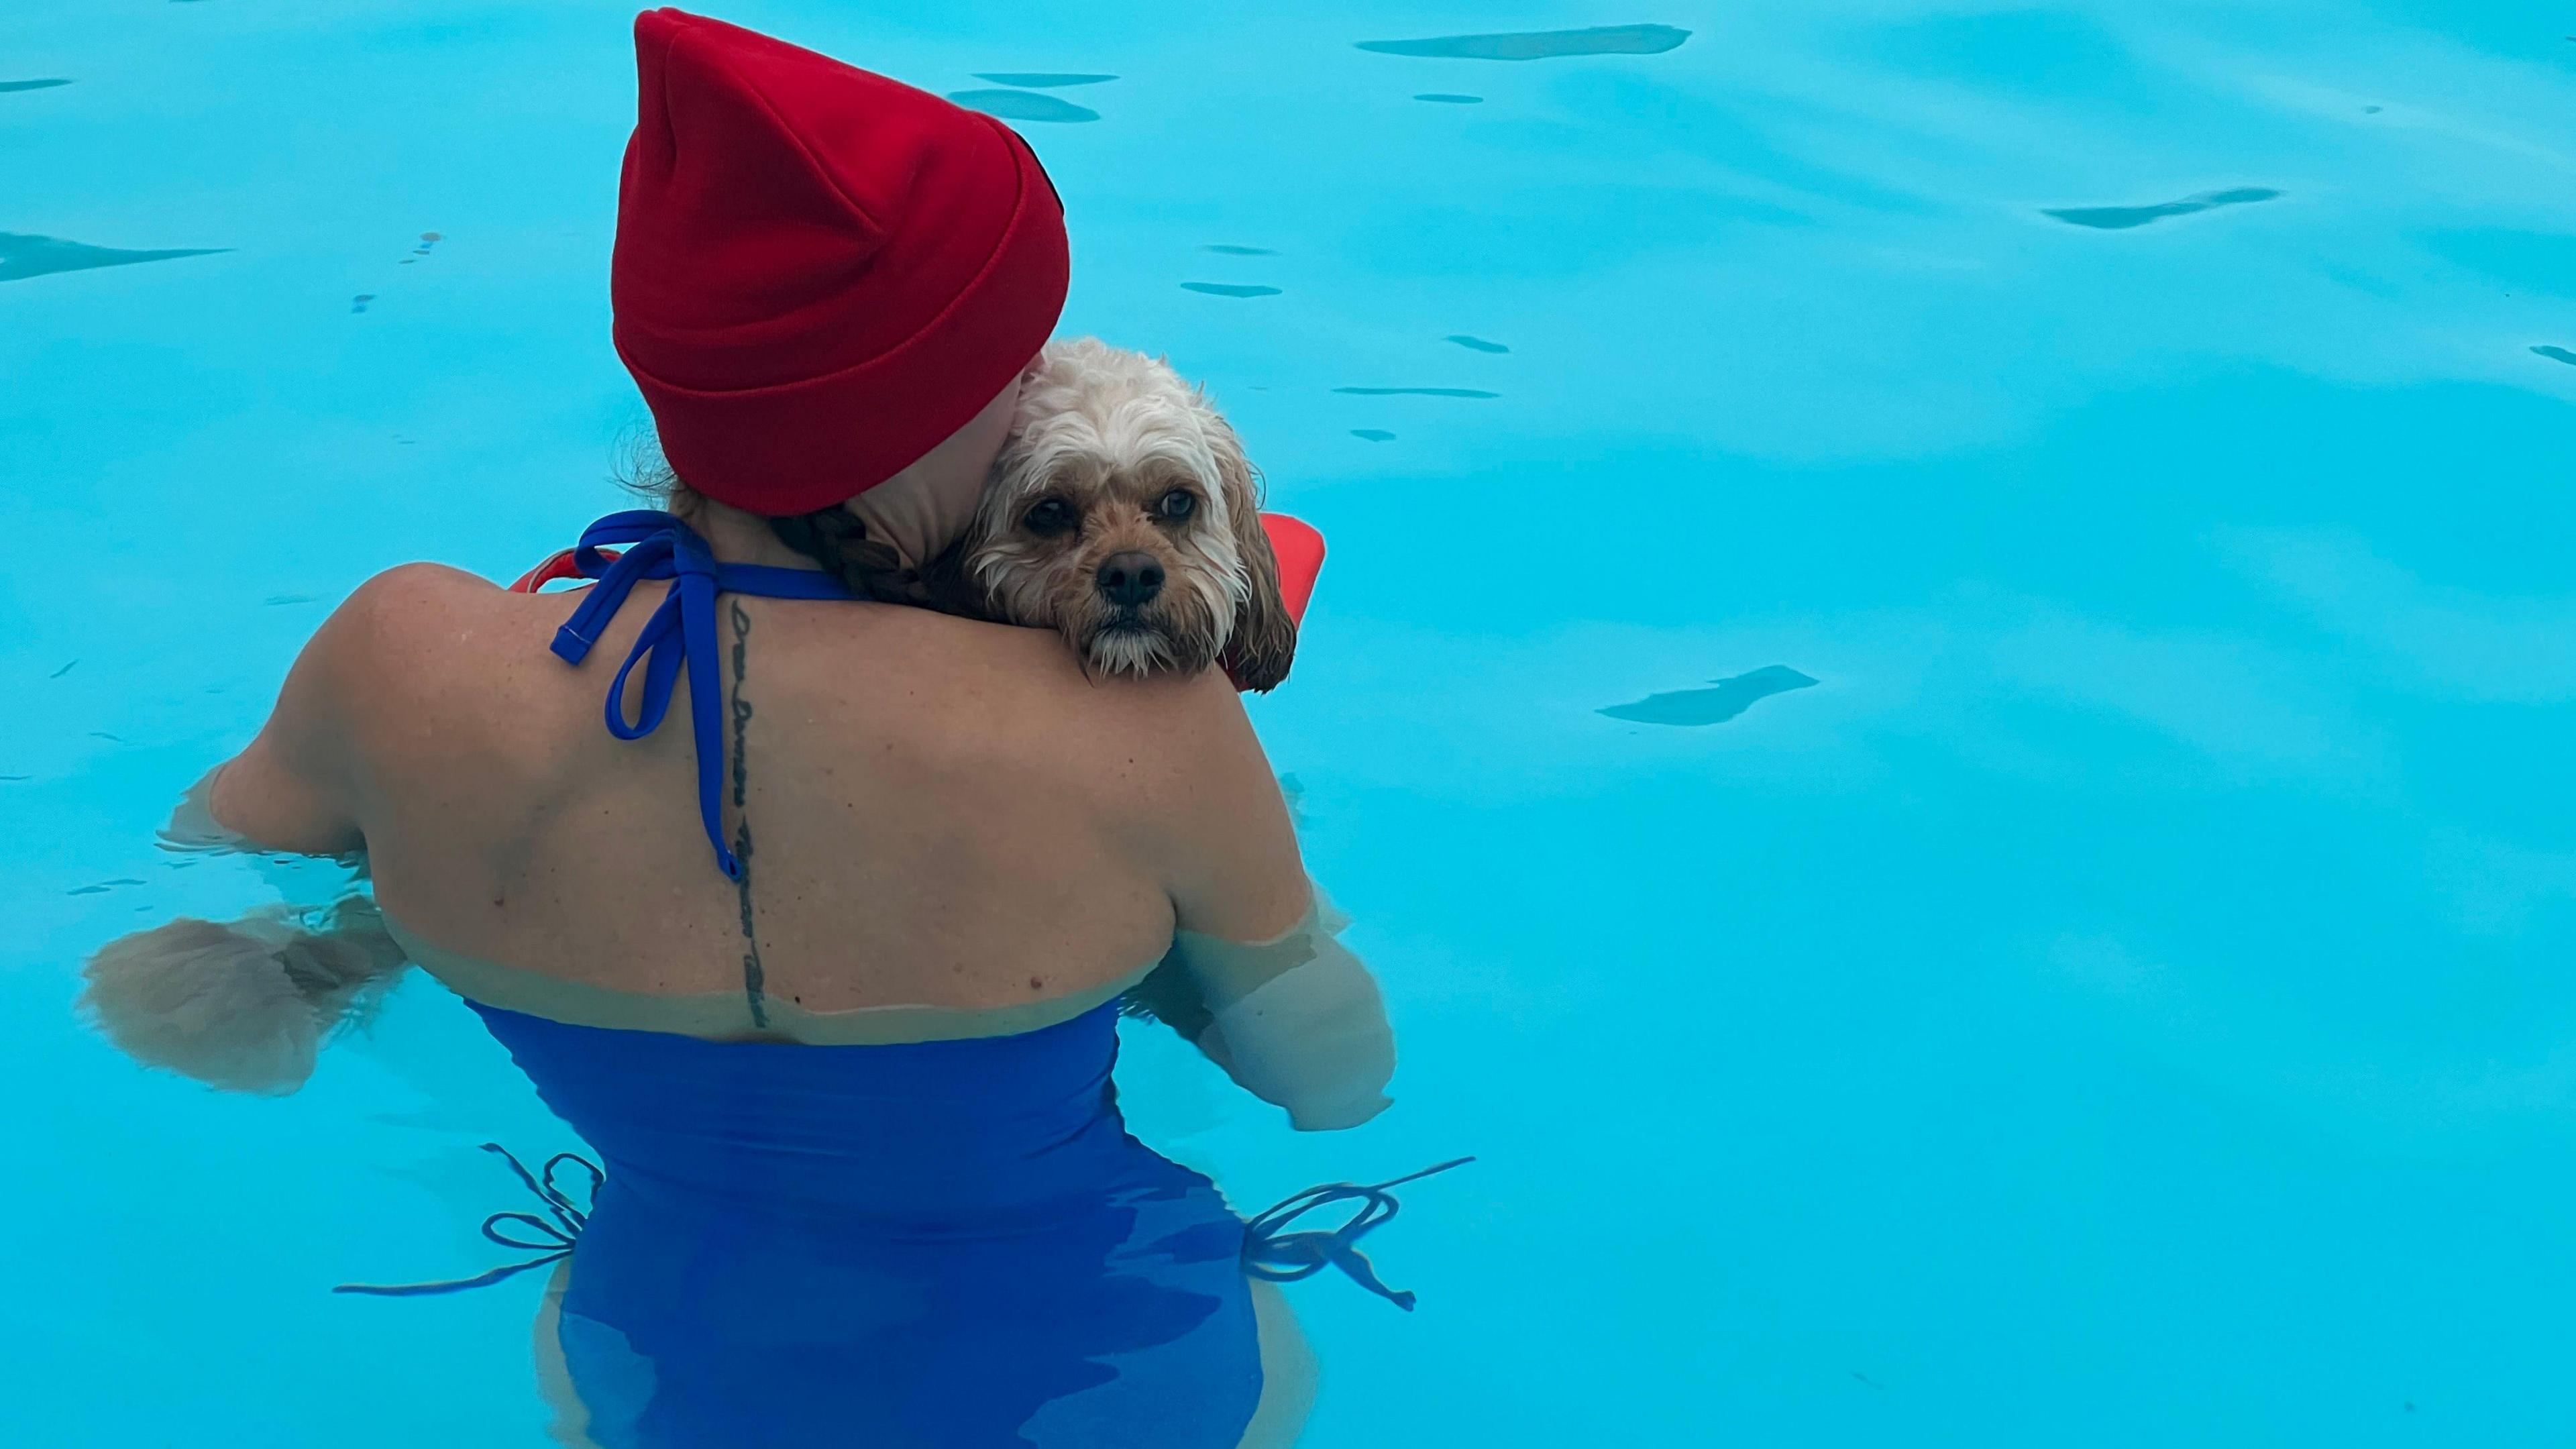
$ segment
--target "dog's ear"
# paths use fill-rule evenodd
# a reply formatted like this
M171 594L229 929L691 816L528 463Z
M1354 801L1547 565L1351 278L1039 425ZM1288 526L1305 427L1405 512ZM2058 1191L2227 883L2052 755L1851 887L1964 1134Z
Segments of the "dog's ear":
M977 530L971 529L918 571L918 580L922 594L921 602L934 611L965 618L996 621L990 600L971 580L965 562Z
M1211 437L1235 543L1247 587L1219 662L1239 689L1266 692L1285 680L1291 670L1296 644L1297 626L1283 600L1276 557L1260 520L1261 486L1233 429L1210 412Z

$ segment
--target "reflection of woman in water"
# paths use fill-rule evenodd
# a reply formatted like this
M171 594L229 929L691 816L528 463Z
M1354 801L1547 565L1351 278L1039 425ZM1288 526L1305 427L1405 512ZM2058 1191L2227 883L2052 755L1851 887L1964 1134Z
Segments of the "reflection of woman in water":
M915 569L960 534L1003 437L1023 368L1054 326L1067 260L1056 196L1023 142L995 121L751 33L663 10L638 21L644 116L627 155L613 280L618 345L652 407L688 520L638 513L597 532L631 545L623 566L583 595L516 594L436 566L401 567L362 586L306 647L264 732L191 798L208 836L281 852L367 854L384 933L470 1003L607 1171L541 1317L540 1357L568 1393L562 1433L597 1445L1221 1445L1290 1439L1304 1411L1303 1348L1273 1286L1246 1273L1246 1229L1207 1182L1126 1135L1110 1088L1117 1000L1169 955L1155 985L1208 1053L1310 1130L1354 1126L1381 1110L1393 1052L1373 985L1323 926L1274 782L1234 692L1218 673L1091 684L1056 636L851 598L853 537L887 570ZM93 1001L121 1041L148 1055L264 989L334 1009L389 965L358 905L338 932L180 922L102 953ZM264 1067L224 1066L204 1037L161 1058L237 1086L309 1070L310 1043L276 1039ZM157 942L207 972L230 951L242 973L215 989L136 966ZM183 1024L141 1020L154 981L189 999ZM638 662L631 677L549 656Z

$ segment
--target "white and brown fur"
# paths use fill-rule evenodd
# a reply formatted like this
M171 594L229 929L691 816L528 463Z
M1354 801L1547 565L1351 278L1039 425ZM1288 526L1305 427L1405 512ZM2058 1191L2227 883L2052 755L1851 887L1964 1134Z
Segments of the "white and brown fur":
M958 559L965 584L984 613L1002 621L1058 630L1096 678L1223 666L1241 688L1267 691L1288 676L1297 630L1282 601L1277 565L1259 518L1262 488L1237 435L1200 389L1185 383L1166 361L1084 338L1050 343L1024 382L1015 422Z

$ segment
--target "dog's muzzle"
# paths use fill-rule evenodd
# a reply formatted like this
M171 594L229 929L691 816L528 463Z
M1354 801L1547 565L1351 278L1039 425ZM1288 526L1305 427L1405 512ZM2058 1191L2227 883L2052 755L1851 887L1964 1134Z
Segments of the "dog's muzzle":
M1160 594L1166 579L1165 570L1159 561L1142 551L1122 551L1107 558L1095 572L1095 586L1103 598L1123 612L1130 613L1152 602Z

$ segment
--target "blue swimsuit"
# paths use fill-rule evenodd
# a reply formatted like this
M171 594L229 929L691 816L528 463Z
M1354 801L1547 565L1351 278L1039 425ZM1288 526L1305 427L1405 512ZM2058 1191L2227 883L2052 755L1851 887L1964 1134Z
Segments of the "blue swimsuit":
M538 1200L533 1211L494 1214L485 1235L540 1255L462 1283L346 1289L389 1294L448 1291L569 1258L557 1338L601 1449L757 1449L828 1445L1136 1449L1237 1444L1264 1383L1248 1278L1301 1278L1334 1264L1406 1308L1411 1298L1378 1284L1352 1242L1394 1210L1383 1186L1319 1188L1246 1225L1207 1181L1129 1137L1115 1103L1116 1003L1022 1034L896 1045L826 1046L703 1038L566 1023L473 1004L551 1108L596 1150L602 1168L565 1154L534 1174L510 1159ZM723 759L713 613L718 592L801 598L848 598L831 574L719 564L694 532L668 514L629 511L587 530L575 561L597 583L558 634L555 652L578 664L638 580L675 579L607 694L608 728L635 739L661 723L681 668L688 669L703 819L721 869L738 880L742 868L723 841L718 791ZM1337 1231L1285 1232L1291 1218L1347 1197L1366 1206ZM643 665L642 713L623 715L625 682ZM598 545L633 545L612 563Z
M1208 1182L1127 1135L1109 1089L1116 1045L1114 1005L1023 1035L901 1045L825 1046L737 1042L569 1025L481 1006L476 1009L556 1112L598 1152L606 1178L578 1231L558 1323L565 1364L601 1449L783 1449L858 1443L913 1446L1234 1446L1262 1392L1261 1362L1241 1252L1246 1230Z

